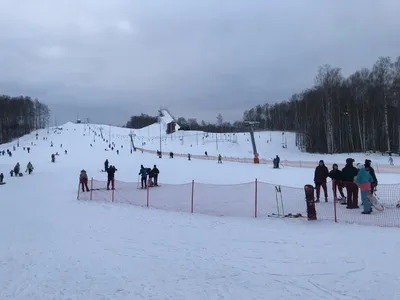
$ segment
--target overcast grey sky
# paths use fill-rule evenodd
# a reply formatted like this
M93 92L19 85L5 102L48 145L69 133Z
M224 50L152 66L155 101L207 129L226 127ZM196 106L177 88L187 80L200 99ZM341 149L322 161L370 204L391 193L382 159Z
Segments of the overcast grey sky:
M258 104L288 100L292 94L312 85L318 66L327 63L343 68L344 75L362 67L370 67L379 56L400 56L400 0L369 1L363 0L149 0L0 0L0 93L14 95L24 94L36 97L50 106L59 123L75 119L78 111L81 117L90 117L92 121L101 123L124 124L130 115L142 112L155 115L160 106L168 107L175 116L193 117L215 122L217 113L221 112L227 121L241 118L244 110Z

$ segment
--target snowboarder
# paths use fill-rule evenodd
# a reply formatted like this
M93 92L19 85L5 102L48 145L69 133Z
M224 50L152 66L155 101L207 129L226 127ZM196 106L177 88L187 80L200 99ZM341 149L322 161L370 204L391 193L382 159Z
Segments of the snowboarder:
M329 170L328 169L325 165L323 160L320 160L318 166L316 167L314 177L314 181L316 189L316 203L320 202L320 192L321 186L322 186L324 193L325 198L325 202L328 202L327 184L327 178L329 174Z
M106 161L104 163L104 172L107 172L109 166L109 162L107 158Z
M31 174L33 170L34 169L32 164L30 163L32 162L28 162L27 167L25 172L28 172L28 174Z
M222 165L222 157L220 153L218 156L218 164L220 164L221 163Z
M79 179L80 181L81 186L82 188L82 192L85 192L85 189L86 187L86 191L89 192L88 183L88 178L87 173L84 169L82 170L81 170Z
M54 163L55 161L55 154L52 154L51 157L51 162Z
M371 165L371 160L367 159L366 158L364 166L367 171L368 171L372 178L373 179L371 183L371 193L373 193L376 188L378 184L378 181L374 170L372 166Z
M334 202L339 200L339 203L344 204L342 203L346 204L346 198L344 195L343 191L342 176L342 172L338 169L338 165L336 164L337 163L333 164L332 169L329 173L328 175L332 180L332 186L334 198ZM338 190L340 194L340 198L338 200L337 195L337 190Z
M357 165L358 173L355 180L356 183L360 189L362 202L364 208L362 212L362 214L370 214L372 211L371 204L368 199L369 192L370 194L371 192L371 182L373 182L373 178L370 173L362 164L358 163Z
M160 173L158 168L157 168L155 164L154 166L151 172L152 172L152 173L154 177L154 185L157 186L158 186L158 177L159 173Z
M393 157L389 157L388 161L390 165L394 165Z
M147 172L146 168L142 167L144 166L142 164L140 170L139 175L141 175L141 188L144 189L142 188L147 188Z
M116 189L115 188L115 181L114 176L115 178L115 172L118 170L115 167L115 166L110 165L108 169L107 168L107 173L108 177L107 178L107 190L110 190L109 185L110 187L110 182L111 184L112 190Z
M355 160L351 158L347 158L345 167L342 170L342 179L343 185L346 189L347 193L347 209L354 209L359 208L358 203L358 189L357 185L354 181L358 173L358 169L353 166L354 161Z

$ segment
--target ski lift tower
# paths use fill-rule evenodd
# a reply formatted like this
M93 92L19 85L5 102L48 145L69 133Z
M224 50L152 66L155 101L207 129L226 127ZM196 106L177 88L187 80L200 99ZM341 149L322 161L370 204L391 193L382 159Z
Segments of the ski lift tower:
M259 122L255 121L245 121L244 123L249 125L249 130L252 143L254 158L254 162L255 164L259 164L259 154L258 154L255 140L254 135L254 129L255 125L259 124Z

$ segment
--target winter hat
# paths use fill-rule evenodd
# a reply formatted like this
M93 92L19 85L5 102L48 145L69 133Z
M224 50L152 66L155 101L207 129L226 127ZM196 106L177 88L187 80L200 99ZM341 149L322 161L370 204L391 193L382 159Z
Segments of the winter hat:
M346 161L347 164L352 164L354 161L355 160L351 158L347 158Z
M324 162L325 161L321 160L319 162L320 165L321 163L324 164Z
M154 168L156 168L156 165L154 165Z
M365 167L370 167L371 165L371 160L367 159L365 161Z
M356 166L358 170L359 168L359 170L363 168L363 165L361 163L357 163Z
M332 167L334 170L336 166L336 169L338 169L338 166L335 162Z

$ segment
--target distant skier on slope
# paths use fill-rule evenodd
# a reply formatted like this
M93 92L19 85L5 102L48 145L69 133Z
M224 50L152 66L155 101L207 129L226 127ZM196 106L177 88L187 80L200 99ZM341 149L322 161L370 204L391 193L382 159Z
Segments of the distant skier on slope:
M221 163L222 165L222 157L220 153L218 156L218 164L220 164Z
M0 185L5 184L3 181L4 180L4 176L3 173L0 173Z
M25 172L28 172L28 174L31 174L33 170L34 169L32 164L30 163L32 162L28 162L27 167Z

